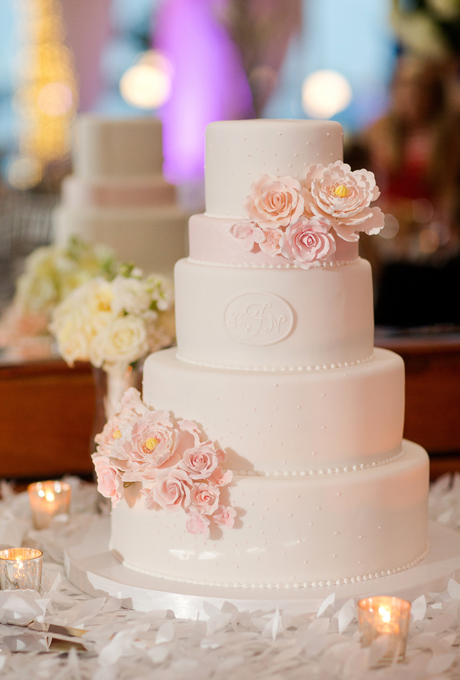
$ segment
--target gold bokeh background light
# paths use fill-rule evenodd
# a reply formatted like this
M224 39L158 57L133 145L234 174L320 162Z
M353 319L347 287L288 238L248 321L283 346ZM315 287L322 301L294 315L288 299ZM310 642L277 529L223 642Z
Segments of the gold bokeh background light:
M18 84L14 98L14 106L18 116L18 143L19 159L27 158L39 162L43 169L49 163L63 159L69 154L71 146L71 130L77 107L77 87L72 57L64 42L64 31L60 3L56 0L16 0L20 19L20 38L21 42L18 75ZM34 172L35 179L42 174ZM17 170L17 158L13 162Z

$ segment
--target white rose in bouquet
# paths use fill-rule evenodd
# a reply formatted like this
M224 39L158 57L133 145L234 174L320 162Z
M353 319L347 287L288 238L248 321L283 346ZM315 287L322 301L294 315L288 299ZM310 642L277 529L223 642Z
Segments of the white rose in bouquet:
M73 291L55 310L50 328L57 340L62 356L70 365L76 360L90 361L94 366L112 370L115 364L126 367L142 358L149 351L155 351L172 344L175 338L173 302L173 286L168 279L154 275L143 277L141 271L129 266L123 266L120 273L111 282L101 278L93 279Z
M113 309L116 315L124 312L136 314L140 315L144 313L149 309L151 302L151 296L144 281L140 279L131 277L127 278L120 275L115 277L112 284L113 292Z
M88 282L71 292L69 296L55 309L50 326L50 330L56 337L61 355L70 366L77 360L88 361L91 345L95 336L114 319L114 315L110 305L113 297L111 284L103 279L97 278Z
M97 367L101 367L104 363L111 364L122 362L127 365L136 361L146 354L150 348L147 339L147 329L145 321L139 316L128 314L114 318L112 322L103 328L92 340L89 352L89 357L92 364Z
M16 289L13 301L6 309L0 318L0 347L5 348L9 356L28 358L44 358L54 353L53 341L48 328L53 310L74 290L86 282L98 276L114 276L119 266L113 255L112 251L105 246L88 244L74 237L64 246L51 245L38 248L26 258L24 271L16 281ZM84 346L78 341L83 339L79 336L73 339L67 338L65 352L72 361L84 354Z

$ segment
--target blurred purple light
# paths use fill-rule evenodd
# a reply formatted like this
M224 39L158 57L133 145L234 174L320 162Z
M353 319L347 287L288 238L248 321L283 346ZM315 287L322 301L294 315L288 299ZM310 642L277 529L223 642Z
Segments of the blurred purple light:
M234 119L253 116L251 93L238 51L225 29L218 21L218 12L225 7L224 3L213 0L165 0L159 12L155 35L155 46L169 58L174 68L171 97L161 110L160 114L164 128L164 171L167 178L177 183L202 178L204 161L204 135L206 124L216 120Z

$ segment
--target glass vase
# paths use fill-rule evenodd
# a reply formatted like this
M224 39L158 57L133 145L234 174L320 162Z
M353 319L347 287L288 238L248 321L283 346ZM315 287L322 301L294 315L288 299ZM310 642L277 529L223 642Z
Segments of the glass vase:
M113 364L108 368L97 368L93 366L93 375L95 390L95 414L93 430L90 445L92 454L95 449L94 437L101 432L109 419L116 414L120 402L127 389L133 387L141 391L142 389L142 376L145 357L131 365L126 365L125 363Z

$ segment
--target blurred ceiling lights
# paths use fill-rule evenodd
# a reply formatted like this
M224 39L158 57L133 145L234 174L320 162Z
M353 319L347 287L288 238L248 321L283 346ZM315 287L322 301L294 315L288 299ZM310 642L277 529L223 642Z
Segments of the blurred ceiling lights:
M17 189L28 189L38 184L51 166L64 168L71 146L71 127L76 111L78 96L72 56L65 44L65 38L60 0L17 0L20 19L18 60L18 81L13 100L18 122L18 155L12 158L7 171L7 177L10 184Z
M134 65L125 72L120 81L120 91L123 98L128 104L141 109L154 109L163 105L169 98L171 92L172 66L169 60L159 52L154 50L149 50L141 55Z
M304 81L302 88L302 105L304 110L307 115L313 118L324 119L329 119L347 108L352 99L352 91L350 83L343 75L336 71L327 69L316 71L310 74Z

